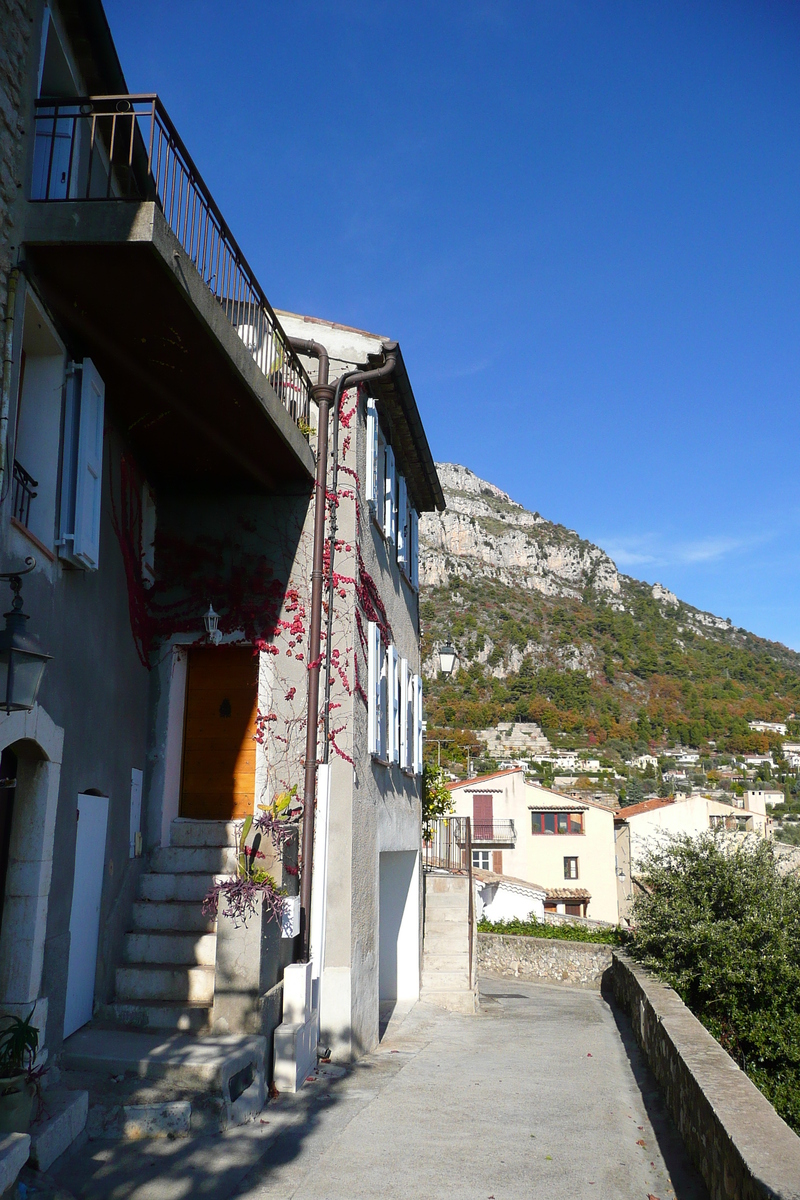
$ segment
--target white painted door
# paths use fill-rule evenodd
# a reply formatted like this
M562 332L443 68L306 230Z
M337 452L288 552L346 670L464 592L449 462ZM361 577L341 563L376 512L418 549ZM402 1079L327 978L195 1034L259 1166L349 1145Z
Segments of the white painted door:
M100 915L100 908L104 871L106 834L109 802L107 797L79 794L78 801L76 856L70 926L70 946L64 1028L65 1038L92 1019Z

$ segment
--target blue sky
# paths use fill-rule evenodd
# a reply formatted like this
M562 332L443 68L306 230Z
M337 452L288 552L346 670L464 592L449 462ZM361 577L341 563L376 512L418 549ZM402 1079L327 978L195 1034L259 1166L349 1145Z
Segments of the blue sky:
M435 458L463 463L531 508L602 545L627 573L668 586L689 602L800 650L798 457L800 417L800 7L792 0L403 0L192 1L106 0L107 13L131 91L158 91L274 305L365 328L400 340Z

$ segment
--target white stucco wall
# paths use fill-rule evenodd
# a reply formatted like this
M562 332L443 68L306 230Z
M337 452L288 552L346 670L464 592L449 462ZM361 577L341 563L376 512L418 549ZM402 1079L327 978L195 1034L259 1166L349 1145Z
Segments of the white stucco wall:
M451 791L456 815L472 816L474 794L492 794L494 821L514 820L517 840L513 849L503 848L503 873L548 889L574 888L587 890L591 895L586 915L593 919L617 923L618 917L613 811L588 801L574 801L553 791L526 782L523 771L517 770L468 781ZM584 812L584 834L533 835L531 825L531 809L566 808ZM564 879L564 857L578 857L579 876L576 880Z

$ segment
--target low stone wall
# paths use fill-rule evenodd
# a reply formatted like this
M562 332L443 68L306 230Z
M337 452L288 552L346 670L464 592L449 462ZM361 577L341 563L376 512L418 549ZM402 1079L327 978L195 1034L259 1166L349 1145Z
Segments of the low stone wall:
M603 975L612 965L612 947L608 945L524 936L479 933L477 937L477 964L479 973L508 978L515 978L537 982L566 984L599 990Z
M800 1140L774 1110L768 1101L682 1002L676 992L631 961L623 951L613 951L612 983L617 1002L629 1014L636 1038L664 1094L671 1113L689 1153L701 1173L714 1200L800 1200Z

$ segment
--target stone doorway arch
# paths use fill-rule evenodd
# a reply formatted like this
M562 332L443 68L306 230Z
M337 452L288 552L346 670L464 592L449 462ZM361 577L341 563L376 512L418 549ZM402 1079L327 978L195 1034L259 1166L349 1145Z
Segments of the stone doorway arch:
M17 780L13 809L0 941L0 1013L26 1016L35 1005L34 1022L40 1032L40 1048L46 1043L47 999L41 995L42 972L52 869L54 838L64 734L41 706L37 705L30 711L0 715L0 751L12 749L17 758ZM46 1057L40 1052L40 1063Z

